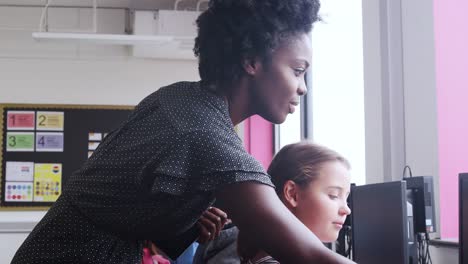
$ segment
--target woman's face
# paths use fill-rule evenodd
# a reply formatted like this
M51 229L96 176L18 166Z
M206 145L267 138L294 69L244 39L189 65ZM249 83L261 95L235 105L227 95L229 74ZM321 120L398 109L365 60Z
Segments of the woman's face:
M350 192L350 176L349 171L341 162L335 161L333 162L325 162L319 172L319 176L304 188L298 188L297 206L291 209L294 214L323 242L332 242L336 240L339 232L342 227L347 215L349 215L351 211L347 204L347 198Z
M287 40L274 51L270 62L256 62L256 67L255 74L250 74L250 88L251 98L250 103L255 114L258 114L270 122L278 124L285 121L287 114L292 113L297 110L299 102L299 96L304 95L307 91L305 83L305 73L310 64L312 54L310 38L305 33L291 38L291 40Z

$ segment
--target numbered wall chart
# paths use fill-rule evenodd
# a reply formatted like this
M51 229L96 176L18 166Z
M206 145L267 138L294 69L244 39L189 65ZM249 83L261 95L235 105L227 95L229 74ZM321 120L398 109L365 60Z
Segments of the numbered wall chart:
M126 121L134 107L126 106L60 105L8 104L0 104L0 144L1 148L0 163L0 210L13 210L46 209L55 202L62 193L63 187L71 175L79 169L98 147L100 143L106 140L106 134L118 128L122 122Z
M64 132L42 132L42 130L47 131L64 131L64 112L56 111L7 111L6 148L6 152L63 152L64 148ZM5 202L15 202L19 203L30 202L52 202L56 201L61 193L62 183L62 163L36 163L20 159L17 161L6 161L5 179L3 191Z

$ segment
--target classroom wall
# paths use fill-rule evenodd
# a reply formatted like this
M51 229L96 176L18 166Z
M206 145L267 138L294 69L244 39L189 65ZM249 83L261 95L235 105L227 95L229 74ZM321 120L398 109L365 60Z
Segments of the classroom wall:
M31 32L36 31L41 9L22 7L0 7L0 35L5 37L0 38L0 103L80 104L119 105L135 105L142 99L159 88L177 81L199 81L197 60L140 59L132 57L131 48L122 46L106 46L86 44L52 43L37 43L31 39ZM0 263L9 263L17 249L40 219L44 216L45 211L28 211L24 212L0 211ZM267 168L273 156L273 130L272 125L260 117L256 116L247 121L243 129L247 149ZM91 11L87 8L49 8L49 25L51 31L66 31L71 28L87 29L91 27ZM123 9L98 9L98 32L124 34L125 16Z
M397 180L401 179L404 164L411 166L414 175L434 175L434 183L438 232L435 236L446 238L458 238L458 173L468 171L468 141L466 137L468 130L466 99L468 95L467 83L468 53L465 48L468 43L468 19L461 12L468 7L468 3L462 1L422 0L407 1L395 0L363 0L365 89L367 183Z
M453 238L458 237L458 173L463 172L468 172L468 110L467 106L468 94L468 49L468 19L465 12L468 8L468 2L453 0L434 0L434 18L436 57L436 78L438 103L437 107L438 115L440 177L441 209L441 221L442 227L441 234L442 238Z
M373 0L363 0L366 133L367 183L399 179L401 175L401 164L409 164L417 175L433 175L436 182L436 201L439 201L439 177L444 180L440 182L442 236L449 237L454 235L449 219L456 221L456 174L467 167L456 167L466 161L466 145L461 145L467 128L463 126L468 115L463 107L463 99L467 94L460 96L460 92L466 91L467 78L462 69L467 69L467 52L463 49L467 44L467 19L462 16L463 5L460 1L424 0L407 1ZM135 104L160 86L179 80L198 80L196 61L156 60L135 59L128 48L103 46L59 44L39 45L31 41L30 34L37 26L41 10L33 8L0 7L0 103ZM0 263L9 263L16 249L26 236L28 231L42 216L44 212L0 212ZM90 10L55 9L50 12L50 26L90 28ZM122 10L100 10L100 29L117 33L123 33ZM446 263L454 251L432 249L439 263ZM402 11L397 17L400 22L391 22L392 13L399 5ZM389 49L389 38L398 41L397 49ZM401 60L389 61L389 54L401 54ZM404 114L397 108L399 100L403 100ZM394 30L401 24L401 35L389 30ZM390 77L397 78L389 85Z
M402 0L402 37L403 43L402 64L404 91L403 95L404 109L404 126L405 164L410 166L414 176L433 176L436 220L436 233L431 234L433 238L440 237L441 226L440 217L440 184L438 148L437 109L437 88L435 80L436 76L435 72L434 21L432 1L423 0L407 1ZM402 168L397 173L397 179L401 178Z
M363 0L364 68L366 131L366 170L368 183L397 180L401 180L404 165L410 165L415 175L433 175L438 190L438 184L437 114L434 56L433 14L432 1L422 0L407 1L397 0Z
M377 47L380 51L380 77L369 77L381 81L381 86L367 86L368 93L375 93L374 87L380 87L381 101L375 102L373 97L368 97L368 105L376 105L382 113L380 120L365 125L383 122L381 129L390 133L382 132L381 146L384 154L380 155L391 167L381 166L384 181L401 179L402 165L410 165L415 175L434 175L434 182L438 233L434 236L439 236L443 239L458 238L458 173L468 171L468 141L465 137L468 133L468 111L465 106L468 96L466 68L468 70L468 53L465 48L468 43L468 20L461 10L468 8L468 3L454 0L448 2L439 0L391 1L381 0L379 4L380 34L380 42ZM394 164L395 154L403 157L401 164ZM398 115L399 107L403 107L404 113L400 118L391 118ZM389 55L393 57L402 57L401 61L390 60ZM367 175L371 178L380 173L374 169L375 174ZM402 94L394 93L400 89L404 90ZM397 104L400 100L405 103L401 106ZM394 71L402 71L401 77ZM367 110L367 115L374 115ZM369 148L377 148L370 144Z
M40 14L40 8L0 7L0 103L90 104L135 105L143 98L160 87L176 81L199 80L196 61L136 59L132 57L129 48L118 46L105 46L66 44L50 44L34 43L31 37L31 32L36 29ZM0 263L9 263L17 249L33 227L44 215L45 211L15 212L0 211ZM49 22L52 27L71 27L80 26L87 29L90 15L89 9L61 8L63 9L51 9ZM123 11L118 9L100 10L99 28L102 32L123 33L124 23L122 19Z
M401 180L404 165L410 165L414 175L429 175L434 177L434 186L438 232L430 235L434 238L441 236L447 239L446 230L448 224L455 228L459 228L451 207L451 213L444 209L447 197L453 207L457 188L452 183L450 190L445 188L444 161L439 155L446 155L447 151L441 138L444 132L441 128L440 117L440 91L449 89L451 96L458 97L458 101L468 98L465 92L460 93L461 69L466 69L466 53L460 48L467 45L462 38L462 44L455 46L447 45L457 43L454 36L466 36L466 28L463 35L460 31L467 24L466 19L461 20L461 11L452 13L446 9L464 10L459 5L449 4L445 1L437 0L432 1L420 0L407 1L401 0L363 0L364 56L366 133L366 162L367 183ZM458 251L452 247L442 246L430 247L433 263L457 263ZM444 68L445 74L453 71L457 73L458 91L447 85L440 87L440 67ZM449 63L440 64L440 57L447 54L451 55ZM457 123L467 117L466 113L457 117ZM446 128L453 132L454 126ZM446 45L440 48L440 41ZM452 192L448 197L445 192ZM448 38L446 34L450 34L452 38ZM452 172L451 177L456 177Z

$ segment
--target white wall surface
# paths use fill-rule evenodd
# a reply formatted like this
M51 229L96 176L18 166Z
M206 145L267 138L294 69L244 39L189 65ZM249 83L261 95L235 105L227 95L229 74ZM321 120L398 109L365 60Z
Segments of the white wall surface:
M433 1L421 0L408 1L400 0L363 0L364 65L366 132L366 163L367 183L401 180L404 165L410 165L415 176L433 176L437 223L440 224L439 209L439 168L437 142L437 114L435 72L435 63ZM433 264L458 263L458 249L444 246L436 247L430 246ZM436 232L432 237L439 237Z
M433 7L432 1L422 0L417 0L409 2L398 0L363 0L364 41L364 57L366 132L366 154L367 178L369 183L397 180L401 179L404 165L409 165L415 176L433 176L437 223L439 223L439 201L437 133L437 108L436 99Z
M405 115L405 140L406 164L410 165L414 175L434 176L434 195L436 214L438 226L438 237L440 230L439 167L438 146L437 101L435 57L434 15L433 1L418 0L416 1L402 1L402 19L403 23L402 34L404 41L403 57L404 69L403 81L405 85L404 95Z
M34 42L31 37L31 32L37 30L40 14L40 8L14 7L0 7L0 103L83 104L116 105L135 105L146 96L162 86L178 81L199 79L196 61L136 59L131 57L129 48L121 46L102 46L74 44L47 44ZM9 263L15 252L32 228L44 215L45 211L16 212L10 211L0 211L0 264ZM52 30L75 28L87 29L91 27L91 13L89 9L77 8L51 8L49 22ZM124 13L122 9L106 9L99 11L99 31L107 33L123 33L125 24Z
M19 233L21 232L16 232L14 233L0 233L0 253L1 251L0 262L2 264L6 264L10 263L16 251L21 244L26 238L29 233L25 232Z
M437 122L437 114L435 76L434 43L432 1L422 0L409 1L395 0L363 0L364 50L364 72L366 127L366 167L368 183L397 180L401 179L404 165L410 165L414 175L434 175L436 195L438 195Z

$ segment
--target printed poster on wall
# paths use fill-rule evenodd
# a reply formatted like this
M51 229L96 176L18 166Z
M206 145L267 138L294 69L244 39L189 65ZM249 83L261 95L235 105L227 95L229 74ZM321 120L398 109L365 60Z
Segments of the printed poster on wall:
M63 152L64 140L64 133L60 132L37 132L36 135L36 151L39 152Z
M1 138L0 147L0 211L7 210L27 210L35 208L45 209L52 205L62 193L62 185L66 183L74 172L80 168L99 145L107 134L103 132L113 131L126 121L133 111L134 106L94 105L28 104L5 104L1 103L0 108L1 117L0 122Z
M7 130L34 130L35 126L35 112L33 111L8 111L7 114Z
M33 152L34 150L34 133L32 132L7 132L6 141L6 151L27 152Z
M31 202L33 196L32 192L34 163L32 162L25 162L7 161L6 164L6 180L5 185L3 190L5 194L5 201L18 202Z
M33 199L32 191L33 183L31 182L6 182L5 185L5 201L14 202L31 202Z
M34 171L34 201L38 201L42 202L46 201L48 202L52 202L56 201L61 193L62 179L62 164L58 163L36 163Z
M88 136L89 141L101 141L103 137L102 138L102 133L90 132L89 131Z
M64 112L41 111L40 111L37 112L36 125L36 130L46 130L59 131L63 131L64 129Z
M34 163L32 162L23 162L11 161L7 161L6 164L6 181L16 181L31 182L33 181L34 171Z

